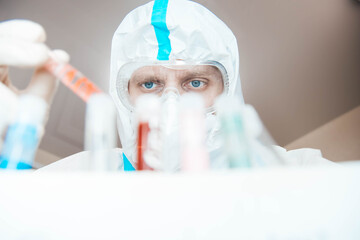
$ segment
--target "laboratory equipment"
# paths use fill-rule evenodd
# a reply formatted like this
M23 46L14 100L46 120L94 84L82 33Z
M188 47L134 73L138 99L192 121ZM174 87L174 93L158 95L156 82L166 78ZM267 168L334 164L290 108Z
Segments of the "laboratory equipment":
M150 130L149 124L150 123L141 121L138 126L138 133L137 152L137 170L141 171L142 170L154 170L146 164L145 159L144 157L148 142L148 137Z
M161 145L160 136L159 122L160 116L160 101L158 97L152 94L140 96L136 103L137 132L137 147L136 151L137 161L137 170L162 170L162 165L160 157L162 144Z
M180 103L180 129L179 133L180 137L181 161L181 171L196 171L205 170L209 168L209 155L205 145L205 111L203 99L200 95L193 93L188 93L181 96Z
M161 99L161 114L160 127L162 147L161 160L163 164L163 169L168 172L176 171L180 169L180 158L179 125L179 100L180 96L179 91L175 88L170 87L165 89L163 94L160 99Z
M90 170L99 171L107 171L116 169L120 160L116 155L116 154L113 150L116 146L116 110L111 98L107 94L101 93L97 93L92 95L91 95L87 103L85 134L85 150L90 151Z
M221 95L216 101L215 108L221 123L221 129L220 134L222 141L222 150L229 164L229 168L239 168L264 167L284 165L284 161L280 155L274 150L275 143L263 124L255 109L250 105L241 104L240 100L237 97Z
M7 87L1 83L0 84L0 142L5 131L7 126L14 120L18 105L18 100L16 94L14 93ZM1 150L1 143L0 145L0 152Z
M247 168L251 167L250 150L251 152L250 146L246 132L244 120L241 110L242 106L236 98L223 95L217 99L215 107L219 118L221 123L221 134L223 142L223 150L228 162L230 168Z
M91 95L93 94L102 92L96 85L87 78L79 71L69 64L65 63L59 63L53 59L49 59L49 60L45 65L45 69L56 77L66 86L70 89L83 100L87 102Z
M47 105L43 99L39 97L31 95L23 95L19 97L19 107L15 121L8 128L5 140L0 157L0 168L7 169L31 169L34 157L40 140L43 133L43 123L46 115Z

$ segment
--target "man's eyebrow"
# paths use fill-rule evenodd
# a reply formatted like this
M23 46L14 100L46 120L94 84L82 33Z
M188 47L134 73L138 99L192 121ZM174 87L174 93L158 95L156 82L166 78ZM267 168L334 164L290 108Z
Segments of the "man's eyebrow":
M200 77L214 75L217 73L216 70L217 69L210 69L206 68L208 69L193 70L186 70L180 73L179 76L186 77Z
M155 76L151 75L143 76L145 75L136 75L131 77L130 81L141 82L160 82L159 78Z

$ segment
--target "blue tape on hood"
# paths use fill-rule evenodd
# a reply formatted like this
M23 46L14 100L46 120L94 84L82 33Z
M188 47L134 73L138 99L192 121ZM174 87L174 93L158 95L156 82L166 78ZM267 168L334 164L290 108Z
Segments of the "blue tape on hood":
M136 170L132 165L128 159L125 155L124 152L122 155L123 157L124 171L136 171Z
M171 45L169 37L170 33L170 32L167 27L166 22L166 17L168 2L168 0L155 0L153 7L153 9L151 19L151 24L153 25L158 43L159 48L158 51L157 59L160 60L169 60L169 56L171 51Z

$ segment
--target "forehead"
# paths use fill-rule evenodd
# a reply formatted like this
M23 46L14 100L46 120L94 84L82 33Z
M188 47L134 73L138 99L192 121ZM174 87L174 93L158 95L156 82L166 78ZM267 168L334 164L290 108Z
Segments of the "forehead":
M155 76L161 78L165 78L170 76L174 76L179 78L190 77L209 77L222 78L222 75L220 71L217 67L209 65L199 65L195 66L184 65L180 66L145 66L138 69L132 74L131 79L140 79L145 78L151 76L151 77Z

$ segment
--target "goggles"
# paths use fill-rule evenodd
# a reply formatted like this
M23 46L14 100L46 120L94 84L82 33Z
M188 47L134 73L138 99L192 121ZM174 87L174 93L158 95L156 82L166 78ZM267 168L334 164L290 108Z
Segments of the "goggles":
M177 60L175 61L148 62L133 62L125 64L119 70L116 85L118 98L129 111L134 111L136 100L141 96L147 94L154 94L160 97L165 93L167 89L176 89L181 96L183 93L192 92L200 94L204 100L206 108L211 109L216 98L220 95L228 92L229 86L229 82L226 70L220 63L213 61L194 62L190 61Z

